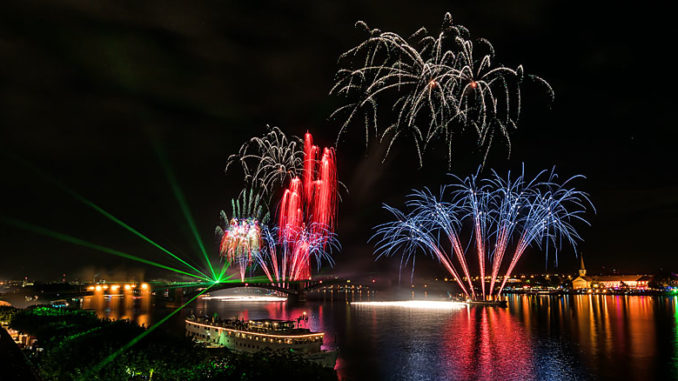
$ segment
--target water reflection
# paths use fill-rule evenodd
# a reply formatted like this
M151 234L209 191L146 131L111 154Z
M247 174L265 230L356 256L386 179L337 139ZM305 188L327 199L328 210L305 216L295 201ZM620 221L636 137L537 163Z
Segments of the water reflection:
M509 296L509 308L470 307L457 310L416 310L398 307L351 306L349 300L369 300L366 296L327 293L325 299L296 306L285 302L228 302L200 299L191 307L199 314L217 314L222 317L252 319L269 318L294 320L306 313L308 320L299 323L312 330L326 332L324 347L340 349L336 369L341 379L435 380L444 379L474 379L569 380L610 378L627 379L678 379L678 298L658 298L639 296L588 295L568 296ZM154 318L150 298L129 296L109 297L95 295L84 300L83 307L95 309L100 317L129 318L147 326ZM180 332L184 326L178 314L177 321L164 326Z
M532 348L537 348L537 363L541 368L545 362L555 358L563 364L562 369L574 369L576 378L584 378L589 373L625 379L675 378L678 373L673 361L676 351L676 320L671 318L676 312L676 299L660 297L599 295L580 295L559 297L531 296L515 296L510 298L510 309L512 314L519 317L524 327L530 330ZM561 353L555 353L553 348L560 348Z
M148 291L139 291L135 294L134 290L130 288L125 288L116 293L110 293L106 292L102 289L93 291L93 295L86 296L82 299L81 308L94 310L97 316L102 319L108 319L113 320L126 319L135 322L139 325L147 328L151 322L151 293Z
M585 353L581 360L590 369L608 369L622 377L638 379L659 376L663 372L656 362L661 348L658 330L663 330L661 322L665 316L670 316L675 310L675 303L664 304L668 299L639 296L581 295L573 298L563 298L564 303L559 304L555 312L557 320L565 325L563 334L571 337ZM675 322L667 327L672 331Z
M471 307L462 313L453 314L445 324L442 336L443 346L443 351L440 355L440 366L446 369L447 378L460 379L478 378L483 379L529 379L535 374L533 356L528 333L518 319L511 315L510 310L499 308L475 308Z

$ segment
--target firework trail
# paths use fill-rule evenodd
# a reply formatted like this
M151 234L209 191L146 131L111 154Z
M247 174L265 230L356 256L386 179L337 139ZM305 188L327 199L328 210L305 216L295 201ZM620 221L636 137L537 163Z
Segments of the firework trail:
M593 206L587 194L567 186L571 181L583 176L574 176L561 184L557 183L557 175L553 168L548 174L548 179L536 187L531 197L528 201L526 214L521 220L521 234L510 263L497 294L500 294L517 263L527 247L532 244L545 248L547 261L549 255L548 251L551 246L556 250L555 257L557 264L557 253L565 242L576 248L576 242L583 240L572 223L578 221L588 225L588 221L582 216L586 211L587 206Z
M406 204L407 213L384 204L385 209L393 215L394 220L377 226L372 238L376 246L377 258L401 254L401 266L406 265L411 261L414 269L415 255L421 252L438 260L455 279L467 297L477 298L476 288L472 281L469 263L462 245L464 236L474 241L478 260L479 292L482 299L498 297L518 262L528 247L535 246L546 251L547 262L550 248L556 249L555 259L564 242L576 249L577 242L582 240L574 225L577 221L589 225L583 214L590 208L595 210L587 194L571 187L570 182L582 176L575 176L560 183L554 168L550 171L542 171L532 179L525 177L524 170L514 178L510 171L505 178L493 170L490 177L481 179L477 173L464 179L453 176L454 183L441 187L439 194L435 195L429 189L417 190L410 195ZM490 287L485 287L486 262L490 267ZM466 282L462 279L453 262L454 257L461 268ZM502 267L505 271L499 287L495 289ZM503 261L511 251L508 262Z
M511 239L519 228L529 228L531 220L525 219L526 211L538 210L540 205L533 202L540 186L541 188L549 183L539 181L546 171L542 171L530 181L525 180L524 167L522 173L513 179L509 170L507 177L503 178L493 171L491 179L487 180L486 188L479 192L484 201L488 205L487 212L487 219L479 218L479 220L486 224L488 219L493 221L493 228L495 236L494 250L491 254L491 259L492 268L489 288L491 297L498 276L501 264ZM587 196L582 196L588 200Z
M280 285L287 281L308 279L308 264L313 260L319 269L324 261L333 267L334 261L331 253L341 248L337 235L325 226L314 224L296 232L291 240L280 240L280 231L278 227L270 228L264 224L262 228L262 249L256 258L257 264L264 272L271 282Z
M229 156L225 170L227 173L231 165L239 163L244 173L246 183L253 187L262 189L268 196L274 192L276 186L282 186L291 179L297 177L303 170L303 161L302 140L296 137L288 137L280 128L267 126L268 132L260 137L254 137L242 145L238 154L233 154Z
M225 212L221 211L220 216L224 227L216 226L216 236L220 239L219 252L229 265L236 264L240 273L241 281L245 279L246 270L251 266L253 259L260 255L262 243L261 234L261 224L268 222L269 215L261 201L261 196L254 193L254 189L244 189L238 198L231 200L232 208L232 216L230 220Z
M322 148L314 144L311 133L306 133L303 140L295 137L289 139L275 126L263 138L253 138L241 148L240 153L229 158L229 165L237 161L241 163L245 172L245 180L268 196L268 202L272 199L274 187L287 184L277 205L277 217L274 226L268 227L269 215L263 212L263 198L252 189L242 192L239 200L232 200L233 215L230 221L222 210L223 227L217 227L217 235L221 240L220 251L229 263L237 263L243 280L247 268L260 267L271 282L279 283L311 278L310 264L313 259L319 266L323 262L333 263L331 252L340 247L334 232L338 186L335 152L333 148ZM256 154L249 151L252 145L256 146Z
M393 256L396 252L401 253L401 268L412 261L412 272L416 261L416 254L422 252L433 257L442 263L445 268L450 272L461 288L464 294L468 296L468 292L452 261L451 256L440 247L436 230L433 224L427 224L428 217L413 213L405 214L401 211L384 204L384 208L393 215L394 220L377 226L377 233L370 239L375 241L377 248L377 259L383 256Z
M459 206L451 202L444 201L445 195L447 191L447 187L441 187L438 195L434 195L428 188L413 191L406 203L407 206L413 209L413 213L417 216L416 220L418 224L429 226L433 231L438 230L446 236L453 253L456 255L463 272L468 281L469 289L472 295L476 296L471 282L469 270L459 238L461 226L461 220L458 219L454 212ZM453 274L457 279L456 269Z
M301 178L295 177L290 180L288 188L284 192L278 210L278 231L279 243L285 247L284 256L289 256L290 260L283 260L283 274L290 280L308 279L310 275L310 239L323 241L322 237L327 236L328 231L333 233L336 213L337 189L336 162L333 148L324 148L322 155L318 160L320 148L314 145L311 134L306 132L304 139L304 170Z
M511 68L496 64L494 48L487 39L472 39L466 27L454 24L450 13L446 13L439 35L430 35L423 27L406 39L395 33L370 28L361 20L355 24L370 34L366 40L341 55L339 59L340 66L330 93L347 98L349 102L335 110L330 117L344 120L338 135L337 142L353 120L362 117L365 122L365 140L368 145L371 127L379 141L389 141L384 160L397 139L408 136L413 140L420 166L423 166L423 154L429 144L440 138L447 144L448 168L451 164L454 137L469 129L475 133L478 146L484 150L484 161L497 134L505 138L510 152L509 131L517 128L521 109L521 87L526 76L522 67ZM391 104L392 117L386 118L385 129L379 131L377 105L381 99L396 99ZM537 76L526 75L531 79L543 85L553 99L553 91L546 81Z

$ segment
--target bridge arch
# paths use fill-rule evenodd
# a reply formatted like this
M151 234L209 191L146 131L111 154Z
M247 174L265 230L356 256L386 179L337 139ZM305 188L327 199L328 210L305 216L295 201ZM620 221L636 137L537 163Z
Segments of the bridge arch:
M290 295L298 295L300 291L300 288L296 287L292 284L288 287L284 287L278 286L274 284L264 283L256 283L252 284L246 283L222 283L210 287L209 292L237 288L255 288L268 290L273 291L281 292ZM200 291L194 291L196 294Z
M329 280L295 281L285 283L283 286L275 283L243 283L239 282L233 283L222 283L214 285L209 288L209 292L237 288L255 288L279 292L287 295L289 301L304 301L306 298L306 293L323 286L337 284L343 284L345 281L337 279ZM181 291L177 289L178 294L175 293L176 297L183 299L194 297L204 290L204 288L183 288ZM164 287L157 287L158 291Z

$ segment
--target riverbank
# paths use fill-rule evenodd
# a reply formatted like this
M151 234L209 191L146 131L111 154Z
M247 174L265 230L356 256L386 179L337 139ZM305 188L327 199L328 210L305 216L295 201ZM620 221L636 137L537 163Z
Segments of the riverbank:
M645 296L655 296L672 297L677 295L676 291L653 290L647 289L580 289L576 290L568 289L520 289L510 290L503 290L503 294L528 295L622 295Z
M2 359L3 366L0 369L0 380L12 380L35 381L39 381L40 379L36 377L32 370L32 369L26 358L8 332L4 328L0 327L0 359Z
M134 379L173 380L266 380L276 378L284 378L326 380L336 380L336 373L331 369L325 369L310 363L292 353L259 352L254 354L239 354L223 349L210 349L202 348L183 336L170 335L154 328L145 329L125 320L112 321L98 319L91 311L43 306L39 306L16 311L10 322L12 328L36 337L38 342L18 354L28 356L42 380L76 380L87 379L110 380ZM22 379L17 377L8 379Z

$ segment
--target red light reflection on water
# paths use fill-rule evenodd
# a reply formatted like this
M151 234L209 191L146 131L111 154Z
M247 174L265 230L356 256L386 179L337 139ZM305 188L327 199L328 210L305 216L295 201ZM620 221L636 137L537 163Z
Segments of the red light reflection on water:
M274 319L298 321L299 327L309 329L315 332L325 332L323 344L326 347L331 347L336 340L332 335L328 333L324 323L324 310L323 305L319 305L311 307L289 307L287 303L277 302L266 303L265 308L268 314L268 318Z
M444 329L443 340L443 347L450 356L441 358L443 367L447 368L451 379L530 379L534 373L532 348L530 346L530 338L522 323L512 316L508 309L498 308L479 308L475 307L452 314Z

